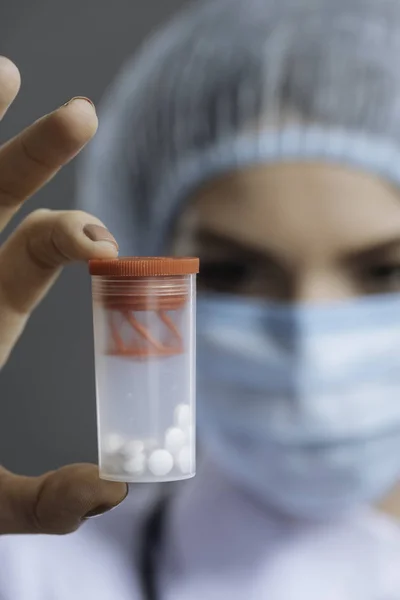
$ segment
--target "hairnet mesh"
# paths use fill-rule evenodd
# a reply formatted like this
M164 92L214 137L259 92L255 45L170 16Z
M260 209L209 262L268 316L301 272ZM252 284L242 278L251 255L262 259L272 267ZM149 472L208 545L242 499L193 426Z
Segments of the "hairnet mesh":
M400 3L395 0L212 0L192 4L147 41L135 58L126 64L105 96L98 134L86 154L80 186L80 204L103 219L119 239L122 254L150 254L165 251L166 232L177 212L196 186L224 171L259 161L326 157L376 171L399 183L400 99Z

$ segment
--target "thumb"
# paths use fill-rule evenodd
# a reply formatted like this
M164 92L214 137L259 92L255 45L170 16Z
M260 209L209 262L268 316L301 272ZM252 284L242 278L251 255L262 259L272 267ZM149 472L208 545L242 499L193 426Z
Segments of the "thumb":
M26 477L16 475L0 467L0 534L40 533L45 534L66 534L75 531L86 518L108 511L118 505L127 497L128 487L125 483L117 483L100 480L97 466L89 464L80 464L67 466L39 477Z

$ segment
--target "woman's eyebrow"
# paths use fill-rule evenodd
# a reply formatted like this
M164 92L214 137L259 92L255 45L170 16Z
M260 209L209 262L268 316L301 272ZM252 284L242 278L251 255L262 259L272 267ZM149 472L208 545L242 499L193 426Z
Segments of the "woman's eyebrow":
M388 254L395 251L400 251L400 236L389 239L369 244L369 245L352 250L350 252L346 253L345 260L348 261L371 260L382 257L382 255Z
M236 256L239 255L243 255L248 258L258 261L264 261L268 260L271 262L278 263L279 259L275 256L273 252L266 248L262 250L258 248L249 246L249 245L234 238L228 234L218 232L205 228L199 228L194 235L194 242L206 250L210 250L214 251L219 249L222 251L231 253Z

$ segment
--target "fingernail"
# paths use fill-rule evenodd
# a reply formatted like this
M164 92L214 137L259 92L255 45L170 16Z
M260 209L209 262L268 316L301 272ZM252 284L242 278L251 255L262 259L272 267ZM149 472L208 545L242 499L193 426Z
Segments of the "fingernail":
M107 506L101 506L96 509L86 514L83 518L83 520L86 520L98 517L102 515L112 511L116 506L111 507Z
M88 102L89 103L95 108L95 106L92 100L91 100L87 97L81 96L78 96L74 97L65 103L63 106L66 106L70 104L76 100L83 100Z
M113 235L109 231L109 230L102 226L95 224L87 224L83 230L85 234L91 241L98 242L106 242L112 244L118 251L119 247L118 244Z
M110 512L119 506L127 497L129 493L129 487L127 483L126 485L126 493L120 502L113 506L100 506L86 514L83 518L83 520L86 520L98 517Z

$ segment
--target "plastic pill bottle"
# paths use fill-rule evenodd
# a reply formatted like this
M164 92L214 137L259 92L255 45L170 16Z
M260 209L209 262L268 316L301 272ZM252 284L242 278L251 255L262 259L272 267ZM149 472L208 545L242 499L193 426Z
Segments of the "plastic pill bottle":
M199 260L195 258L142 257L90 261L89 268L92 280L99 466L101 479L128 482L156 482L186 479L195 476L195 382L196 376L195 331L196 277L199 270Z

